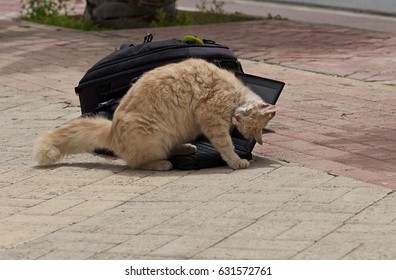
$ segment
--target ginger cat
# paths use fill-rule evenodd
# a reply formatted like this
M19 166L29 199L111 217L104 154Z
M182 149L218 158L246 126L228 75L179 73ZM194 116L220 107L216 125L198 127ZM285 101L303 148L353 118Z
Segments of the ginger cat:
M232 123L245 138L253 138L262 145L262 130L272 118L275 110L274 106L266 103L235 77L233 73L200 59L188 59L182 62L159 67L144 74L129 90L122 100L111 121L101 117L78 118L45 133L36 140L34 153L40 164L52 164L67 155L92 151L96 148L107 148L126 161L131 168L154 170L169 170L173 168L171 162L166 159L173 155L196 153L196 147L187 143L195 139L198 135L203 134L210 140L228 166L233 169L245 168L249 167L249 161L242 159L235 153L230 134Z

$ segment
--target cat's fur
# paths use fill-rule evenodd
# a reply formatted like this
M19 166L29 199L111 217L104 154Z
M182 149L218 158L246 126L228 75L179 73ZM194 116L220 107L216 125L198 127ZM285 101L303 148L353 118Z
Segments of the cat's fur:
M40 136L35 143L34 153L40 164L52 164L67 155L92 151L96 148L107 148L126 161L130 167L154 170L171 170L173 165L167 160L172 154L186 154L196 152L196 147L187 143L203 133L220 153L225 162L233 169L249 167L249 162L235 154L230 135L230 128L233 123L245 138L255 138L258 143L262 143L262 130L274 115L274 107L264 102L231 73L201 59L189 59L182 62L159 67L144 74L130 89L122 100L114 115L113 122L102 117L77 118Z

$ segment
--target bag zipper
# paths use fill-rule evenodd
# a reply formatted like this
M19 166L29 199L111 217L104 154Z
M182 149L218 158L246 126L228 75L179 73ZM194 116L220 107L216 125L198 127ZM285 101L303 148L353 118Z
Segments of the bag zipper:
M201 47L203 46L211 48L217 48L230 49L227 47L218 45L214 45L212 46L208 44L209 45L190 45L186 44L186 45L175 46L171 46L166 48L162 48L154 51L145 52L138 55L134 56L134 58L138 58L144 56L148 54L153 54L164 51L165 50L176 49L188 47ZM109 65L119 63L131 59L131 57L128 57L120 59L114 61L110 61L100 65L96 66L97 67L94 66L87 71L87 72L91 72L102 69L103 68L108 66Z

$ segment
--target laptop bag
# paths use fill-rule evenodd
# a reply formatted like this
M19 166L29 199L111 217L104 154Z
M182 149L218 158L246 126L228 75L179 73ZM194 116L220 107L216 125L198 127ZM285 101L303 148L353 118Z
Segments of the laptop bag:
M121 99L126 93L132 84L137 81L142 74L157 67L191 58L202 58L218 66L232 71L241 80L265 101L271 104L275 104L284 86L283 82L264 78L243 73L242 67L235 55L230 49L211 40L202 39L192 36L185 36L183 40L173 39L158 41L152 41L153 37L150 33L144 39L143 43L136 45L122 45L119 50L112 53L99 61L87 71L75 89L80 98L81 111L83 115L101 115L111 120ZM175 168L187 170L207 168L226 165L220 155L207 138L201 135L192 143L197 146L197 153L191 155L175 156L169 159ZM242 158L249 160L253 158L251 153L256 141L244 138L235 128L231 134L236 153ZM95 151L101 153L112 154L111 151L101 149Z

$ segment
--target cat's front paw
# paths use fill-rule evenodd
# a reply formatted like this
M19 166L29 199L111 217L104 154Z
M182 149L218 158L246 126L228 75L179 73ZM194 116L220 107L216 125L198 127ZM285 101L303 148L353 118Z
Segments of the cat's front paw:
M228 162L228 166L233 169L235 170L237 169L241 169L248 168L250 164L248 160L244 159L238 159L238 160L230 162Z

